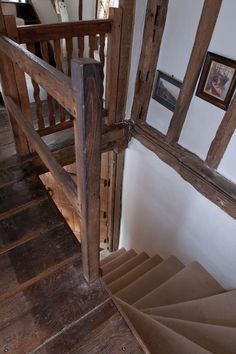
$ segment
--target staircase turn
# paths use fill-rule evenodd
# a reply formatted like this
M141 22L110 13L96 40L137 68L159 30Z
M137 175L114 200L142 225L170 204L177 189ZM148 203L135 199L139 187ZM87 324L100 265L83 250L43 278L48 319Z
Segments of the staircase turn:
M128 321L132 324L146 347L147 352L154 354L202 354L206 353L223 354L236 354L236 290L227 291L197 262L184 266L174 255L164 260L158 255L150 257L145 253L138 254L133 250L120 249L101 261L100 267L103 274L103 279L114 297L117 304L123 311Z

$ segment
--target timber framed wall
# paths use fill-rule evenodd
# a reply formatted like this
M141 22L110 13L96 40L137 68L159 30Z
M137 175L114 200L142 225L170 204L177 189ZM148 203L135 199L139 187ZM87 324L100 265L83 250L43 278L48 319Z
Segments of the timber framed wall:
M235 118L234 99L227 113L195 96L195 89L187 95L191 102L184 120L180 119L181 132L177 139L167 137L173 113L162 106L151 98L152 88L148 91L143 89L148 104L146 116L130 114L133 121L131 132L134 137L126 154L120 246L150 252L156 248L160 249L161 255L165 257L174 252L184 262L197 259L221 281L229 288L236 285L235 268L235 235L236 229L235 216L235 184L236 180L235 169L235 135L234 130ZM195 55L197 45L198 53L210 51L232 59L236 59L236 52L232 42L236 28L233 14L236 6L235 1L185 1L169 0L166 22L162 37L157 64L145 72L158 69L182 81ZM130 85L128 102L134 101L132 113L137 102L137 92L142 95L142 76L139 72L143 50L139 40L144 37L142 25L145 21L146 9L142 1L137 0L137 6L135 24L134 46L131 73L137 72L135 94L132 92L133 81ZM216 17L206 25L207 12ZM197 86L195 70L191 84ZM209 31L201 42L201 31ZM147 6L154 6L154 1L147 1ZM211 156L216 157L217 162L211 162ZM149 33L152 38L154 28ZM137 58L141 55L140 60L137 64ZM220 155L221 161L217 168Z

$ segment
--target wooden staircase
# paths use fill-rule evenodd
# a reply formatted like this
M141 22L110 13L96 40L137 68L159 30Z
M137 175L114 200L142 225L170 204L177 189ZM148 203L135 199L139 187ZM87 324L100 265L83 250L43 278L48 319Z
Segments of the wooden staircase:
M105 288L102 280L98 279L91 283L87 283L83 275L80 244L66 223L44 186L36 175L32 174L32 170L22 170L20 166L15 165L0 171L0 353L18 354L27 353L118 353L143 353L142 349L124 320L111 297Z
M174 255L163 261L159 254L149 258L146 253L137 254L134 250L121 249L111 254L101 262L100 266L103 273L103 278L118 305L133 326L145 345L146 351L155 354L199 354L203 353L236 354L236 290L227 291L196 261L185 267Z

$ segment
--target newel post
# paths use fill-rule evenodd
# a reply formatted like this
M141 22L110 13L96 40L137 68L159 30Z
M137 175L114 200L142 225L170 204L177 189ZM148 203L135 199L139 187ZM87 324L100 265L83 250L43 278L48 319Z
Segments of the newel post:
M103 79L103 71L100 63L92 59L72 60L72 83L76 98L76 118L74 121L75 147L78 191L81 219L81 238L83 269L84 275L87 281L92 281L99 277L99 249L100 227L100 183L101 161L101 137L102 115Z

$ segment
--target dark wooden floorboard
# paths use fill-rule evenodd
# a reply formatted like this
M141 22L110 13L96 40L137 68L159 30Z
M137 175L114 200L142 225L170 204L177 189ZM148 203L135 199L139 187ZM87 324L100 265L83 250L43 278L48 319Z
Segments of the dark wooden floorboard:
M67 227L63 225L45 234L41 237L30 241L0 256L0 270L1 274L0 281L0 296L9 290L25 282L34 277L48 268L53 266L70 257L77 253L80 253L80 246L78 241L74 238L72 236Z
M11 353L28 353L32 351L40 345L46 340L55 335L65 327L78 320L105 301L109 297L101 282L97 281L89 285L85 282L82 272L81 262L79 261L58 271L29 287L27 289L4 301L0 302L1 325L0 326L0 352L7 350Z
M22 211L12 216L0 221L0 255L6 248L19 241L24 242L30 235L34 234L33 237L37 237L48 230L52 229L61 224L65 222L59 213L57 208L53 206L51 201L46 200L33 207Z
M133 340L132 334L112 301L110 300L102 304L97 310L92 312L61 333L48 343L37 349L34 353L41 354L89 354L96 354L100 353L107 354L116 354L127 353L138 354L143 352L138 343Z
M33 181L33 180L27 179L20 181L7 186L0 189L0 217L1 213L5 213L9 210L18 207L27 203L45 194L46 192L45 188L42 183L37 180Z

